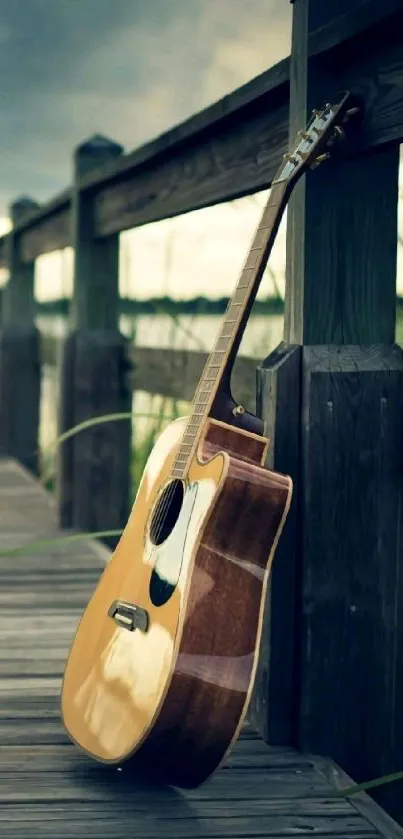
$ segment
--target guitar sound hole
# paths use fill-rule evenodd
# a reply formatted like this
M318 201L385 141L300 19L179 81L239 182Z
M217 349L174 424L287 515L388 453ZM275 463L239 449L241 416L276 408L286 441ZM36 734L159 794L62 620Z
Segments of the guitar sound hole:
M179 516L182 507L184 495L184 486L181 480L174 480L168 484L162 493L160 498L153 513L150 526L150 539L153 545L160 545L166 540L174 528Z

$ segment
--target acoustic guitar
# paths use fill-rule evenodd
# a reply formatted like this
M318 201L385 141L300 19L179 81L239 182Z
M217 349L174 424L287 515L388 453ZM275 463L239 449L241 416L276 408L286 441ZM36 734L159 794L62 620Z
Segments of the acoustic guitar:
M163 431L149 456L127 525L78 626L65 669L61 701L63 723L71 739L92 758L130 772L132 767L150 767L167 783L185 787L199 786L223 761L242 728L253 686L258 658L267 583L276 547L290 506L292 494L292 479L264 467L269 445L261 421L233 401L230 388L230 371L291 190L302 174L326 159L333 144L344 135L343 124L357 111L348 93L338 101L314 112L306 131L301 131L292 154L286 154L272 183L271 193L217 338L198 385L189 417L176 420Z

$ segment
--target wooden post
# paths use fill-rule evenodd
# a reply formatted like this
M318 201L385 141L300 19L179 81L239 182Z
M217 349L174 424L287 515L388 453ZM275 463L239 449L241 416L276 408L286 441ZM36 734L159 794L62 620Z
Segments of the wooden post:
M303 346L300 424L300 452L295 503L297 510L296 590L279 595L297 604L294 664L295 717L292 723L295 743L304 750L329 755L358 782L400 769L403 732L400 712L403 689L403 619L401 586L402 572L403 352L394 345L395 315L399 149L397 145L357 159L331 161L300 183L289 206L287 253L288 265L285 322L285 342ZM305 125L310 108L331 100L340 84L336 70L325 60L307 63L308 33L351 7L352 0L297 0L294 7L293 44L291 76L291 134ZM278 649L285 629L281 603L277 603L270 622L271 645ZM396 813L400 791L390 785L378 794L389 810ZM289 393L290 402L276 417L276 436L289 426L288 411L295 406L295 394ZM278 698L271 715L268 739L273 741L277 714L281 714ZM269 679L276 681L276 670L269 665ZM278 457L277 469L286 461Z
M9 279L2 296L2 327L0 337L0 453L4 456L13 456L34 473L38 473L39 463L39 452L40 360L40 335L34 323L34 263L24 264L21 257L19 235L12 230L8 237L8 261ZM14 227L25 216L39 206L31 199L24 197L11 204L11 219Z
M60 430L64 431L90 418L107 414L131 411L132 395L126 382L127 362L126 341L118 330L119 272L119 234L96 240L93 233L93 207L91 191L80 191L80 178L91 170L121 154L123 147L105 138L97 136L78 147L74 155L75 187L72 202L72 236L75 253L74 266L74 289L71 309L70 330L63 347L61 370ZM123 528L127 520L130 485L131 424L129 420L106 423L81 432L63 445L60 450L58 474L58 505L61 525L90 532ZM115 537L107 542L112 547L117 543Z
M271 441L266 466L291 475L294 483L294 492L291 506L281 539L278 545L269 583L264 619L258 667L249 716L267 743L285 745L295 741L295 653L296 599L297 507L299 457L299 430L301 347L283 342L265 360L257 372L257 413L264 420L265 432Z

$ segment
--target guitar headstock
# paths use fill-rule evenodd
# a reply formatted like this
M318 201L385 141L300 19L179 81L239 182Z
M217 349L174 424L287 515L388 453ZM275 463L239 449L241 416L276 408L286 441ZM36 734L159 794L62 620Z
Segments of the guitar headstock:
M332 150L335 144L343 140L345 136L345 126L360 110L350 93L346 92L336 104L327 103L322 109L313 111L311 119L305 131L300 131L298 135L298 141L293 151L284 155L283 161L273 182L293 181L310 168L315 168L331 156Z

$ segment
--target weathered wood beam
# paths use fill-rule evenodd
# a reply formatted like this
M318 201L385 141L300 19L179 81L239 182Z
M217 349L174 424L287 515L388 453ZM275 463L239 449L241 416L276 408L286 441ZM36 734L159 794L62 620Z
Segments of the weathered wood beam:
M34 263L24 263L21 257L21 238L14 230L18 223L38 205L32 199L24 197L15 202L11 207L11 216L13 228L7 237L7 266L9 270L9 278L2 295L2 304L0 340L0 456L11 456L17 459L36 474L38 470L39 416L40 398L40 367L39 358L40 336L34 322Z
M340 8L337 3L332 3L331 0L327 0L326 5L329 20L318 26L309 34L308 51L309 57L320 54L341 46L345 47L358 36L364 33L370 33L371 37L377 41L385 23L389 27L389 22L395 14L401 12L401 0L387 0L381 3L377 0L351 0L349 7L340 13Z
M20 233L21 241L21 257L24 263L32 263L39 256L57 250L65 248L71 244L70 215L71 201L66 207L58 210L53 215L49 215L41 220L38 226L34 226L25 231Z
M40 255L65 247L71 243L70 226L69 219L70 215L71 189L68 188L44 205L33 208L22 217L15 226L15 233L20 234L21 244L21 257L22 261L30 264ZM7 237L2 236L0 240L0 267L5 266L6 254L5 242Z
M69 326L70 331L64 342L61 369L59 428L62 433L86 420L105 414L130 412L132 397L126 383L126 341L118 330L118 279L119 245L117 233L97 240L94 236L92 193L81 191L78 186L79 178L100 162L118 158L124 149L118 144L98 134L76 148L74 156L75 187L73 192L71 210L71 226L74 250L74 284ZM60 523L64 526L90 531L123 528L128 514L130 472L131 422L114 422L95 427L68 440L59 452L58 485L58 506Z
M289 63L287 59L198 114L126 156L117 164L103 166L80 180L79 188L96 194L95 206L96 234L101 236L257 191L268 187L287 143L289 84ZM356 0L348 10L311 34L309 52L317 60L329 62L337 73L340 87L347 86L364 97L366 104L366 114L357 153L403 139L403 98L401 94L401 78L403 67L400 32L403 26L403 12L400 0ZM18 229L22 233L22 258L29 262L41 254L70 244L68 216L71 192L67 190L21 223ZM0 241L0 266L4 265L4 236Z
M95 202L95 222L97 235L101 236L239 197L256 192L269 186L288 143L289 85L287 73L287 80L259 95L247 106L241 107L236 116L226 117L215 123L214 132L206 129L197 135L190 135L181 152L175 147L168 148L135 170L125 169L124 180L118 173L115 179L100 187ZM322 94L326 99L341 88L351 89L366 103L362 130L350 152L353 158L393 142L398 143L403 137L403 100L400 80L403 73L403 54L399 27L403 27L403 8L400 14L379 24L379 41L374 43L372 30L351 40L351 49L338 47L314 57L329 77L330 70L335 81L334 86L324 87Z
M338 761L359 782L397 769L403 730L397 709L402 695L402 664L400 580L402 571L401 502L403 352L394 345L395 319L399 148L393 143L359 159L330 160L319 172L310 173L298 184L288 208L285 340L303 345L302 356L300 432L300 461L297 476L297 609L295 670L297 674L294 739L304 751L326 754ZM294 134L318 98L343 84L338 63L329 55L307 62L307 35L321 24L332 9L321 0L298 0L295 6L295 39L289 124ZM368 130L373 102L386 94L377 78L367 42L360 54L344 56L348 66L357 66L368 81L372 65L374 90L367 98L368 113L364 133ZM381 23L378 37L388 61L403 55L401 31L385 40ZM400 796L388 789L388 805L397 812ZM351 0L329 0L329 5L344 10L351 7Z
M129 345L127 354L128 370L126 380L128 387L134 391L143 391L150 394L156 394L170 398L191 401L204 366L208 357L208 353L198 351L166 348L140 347ZM232 379L234 394L239 402L249 409L254 409L256 397L255 382L255 373L258 360L250 357L241 356L236 359ZM41 335L41 355L42 363L54 366L59 363L60 353L60 339L50 335Z

